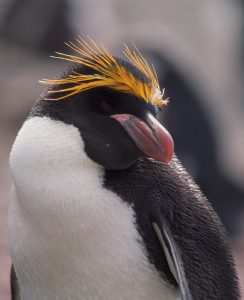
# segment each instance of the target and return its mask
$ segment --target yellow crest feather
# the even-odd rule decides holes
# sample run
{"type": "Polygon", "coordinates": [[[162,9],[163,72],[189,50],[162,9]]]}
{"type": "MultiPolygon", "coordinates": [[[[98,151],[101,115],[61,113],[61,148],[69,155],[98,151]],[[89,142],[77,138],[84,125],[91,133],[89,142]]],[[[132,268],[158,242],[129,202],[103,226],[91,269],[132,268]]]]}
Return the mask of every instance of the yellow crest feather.
{"type": "Polygon", "coordinates": [[[131,51],[127,45],[124,45],[123,55],[148,79],[148,83],[142,82],[131,73],[126,70],[122,65],[120,65],[107,49],[103,45],[95,43],[90,37],[88,42],[81,38],[77,39],[78,46],[71,41],[65,44],[80,56],[56,52],[57,56],[53,57],[86,66],[94,70],[96,72],[91,75],[82,74],[74,72],[66,78],[49,80],[51,79],[44,79],[39,82],[49,85],[65,85],[63,88],[56,90],[49,90],[48,93],[57,93],[66,94],[55,98],[49,98],[46,100],[62,100],[68,97],[92,88],[107,86],[115,90],[134,95],[142,99],[147,102],[160,107],[167,103],[167,99],[163,100],[163,94],[160,90],[158,79],[154,67],[151,69],[148,63],[133,43],[135,50],[131,51]],[[65,87],[67,83],[70,87],[65,87]]]}

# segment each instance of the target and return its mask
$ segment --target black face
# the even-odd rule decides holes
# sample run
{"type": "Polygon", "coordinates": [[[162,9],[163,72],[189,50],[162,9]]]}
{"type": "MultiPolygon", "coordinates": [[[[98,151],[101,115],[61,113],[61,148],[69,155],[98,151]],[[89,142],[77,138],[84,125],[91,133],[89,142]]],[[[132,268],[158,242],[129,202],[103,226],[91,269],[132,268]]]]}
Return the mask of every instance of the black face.
{"type": "MultiPolygon", "coordinates": [[[[108,169],[123,169],[130,166],[140,157],[145,156],[144,152],[140,150],[128,133],[118,121],[110,116],[128,114],[136,117],[146,124],[148,115],[156,116],[158,108],[132,95],[118,92],[108,88],[95,88],[70,97],[64,100],[59,100],[55,101],[42,99],[37,103],[30,116],[47,116],[53,119],[62,121],[68,124],[71,124],[78,128],[84,142],[87,155],[94,161],[108,169]]],[[[94,72],[88,69],[76,69],[82,67],[74,66],[68,70],[68,75],[73,71],[85,73],[94,72]]],[[[128,66],[130,73],[132,67],[134,74],[138,73],[138,79],[146,81],[147,79],[132,66],[128,66]]],[[[42,96],[48,98],[48,93],[42,96]]],[[[53,98],[57,95],[51,94],[53,98]]],[[[66,72],[63,76],[67,76],[66,72]]]]}

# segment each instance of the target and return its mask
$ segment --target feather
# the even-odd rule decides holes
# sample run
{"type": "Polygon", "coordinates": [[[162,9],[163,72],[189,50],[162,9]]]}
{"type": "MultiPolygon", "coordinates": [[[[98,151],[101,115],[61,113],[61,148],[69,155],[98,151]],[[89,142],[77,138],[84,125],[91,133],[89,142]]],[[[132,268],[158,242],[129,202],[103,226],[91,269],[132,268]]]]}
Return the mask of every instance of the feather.
{"type": "Polygon", "coordinates": [[[55,93],[56,94],[60,92],[61,96],[45,99],[48,100],[64,100],[71,96],[96,87],[107,87],[125,93],[131,94],[151,104],[161,107],[167,103],[169,99],[163,99],[164,89],[161,93],[158,80],[154,67],[151,68],[136,46],[133,43],[134,51],[130,50],[128,46],[124,45],[123,55],[146,77],[147,81],[143,81],[137,78],[133,73],[128,71],[123,65],[119,63],[119,60],[112,56],[108,49],[102,45],[95,42],[89,38],[89,42],[79,37],[77,40],[77,44],[70,42],[66,43],[67,46],[77,53],[77,55],[65,54],[64,53],[56,52],[57,56],[52,56],[55,58],[61,59],[88,67],[94,70],[94,74],[88,75],[75,72],[65,78],[59,79],[44,79],[39,82],[49,85],[63,86],[63,88],[48,91],[49,94],[55,93]]]}

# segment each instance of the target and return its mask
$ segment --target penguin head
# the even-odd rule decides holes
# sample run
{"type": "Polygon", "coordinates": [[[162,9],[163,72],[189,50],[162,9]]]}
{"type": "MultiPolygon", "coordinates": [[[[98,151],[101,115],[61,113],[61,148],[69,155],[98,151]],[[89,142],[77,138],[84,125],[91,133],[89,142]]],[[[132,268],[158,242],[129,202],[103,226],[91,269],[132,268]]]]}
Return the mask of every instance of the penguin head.
{"type": "Polygon", "coordinates": [[[57,79],[41,81],[49,85],[48,91],[44,93],[34,109],[31,115],[42,115],[75,126],[79,131],[84,143],[84,149],[89,158],[108,169],[125,169],[132,165],[138,158],[146,156],[166,163],[171,159],[173,152],[173,141],[167,130],[157,121],[156,117],[159,110],[166,101],[162,99],[152,73],[143,72],[144,69],[124,60],[113,57],[106,51],[101,54],[94,51],[91,55],[85,51],[87,59],[68,55],[68,60],[72,60],[73,64],[57,79]]]}

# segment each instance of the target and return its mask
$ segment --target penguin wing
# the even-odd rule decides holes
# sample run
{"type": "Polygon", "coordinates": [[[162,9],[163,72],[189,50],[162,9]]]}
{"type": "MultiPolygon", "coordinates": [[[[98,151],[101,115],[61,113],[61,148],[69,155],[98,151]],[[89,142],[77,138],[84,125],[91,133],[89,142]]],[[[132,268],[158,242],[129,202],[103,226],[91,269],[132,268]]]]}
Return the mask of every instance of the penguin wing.
{"type": "Polygon", "coordinates": [[[192,300],[192,299],[185,274],[183,263],[180,254],[179,250],[176,244],[173,236],[168,225],[162,216],[157,216],[156,220],[152,224],[158,238],[162,247],[170,270],[175,279],[178,284],[182,300],[192,300]]]}
{"type": "Polygon", "coordinates": [[[11,267],[10,279],[11,293],[11,300],[22,300],[20,299],[19,286],[18,281],[14,268],[13,264],[11,267]]]}

